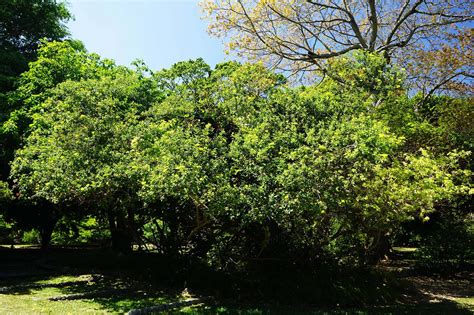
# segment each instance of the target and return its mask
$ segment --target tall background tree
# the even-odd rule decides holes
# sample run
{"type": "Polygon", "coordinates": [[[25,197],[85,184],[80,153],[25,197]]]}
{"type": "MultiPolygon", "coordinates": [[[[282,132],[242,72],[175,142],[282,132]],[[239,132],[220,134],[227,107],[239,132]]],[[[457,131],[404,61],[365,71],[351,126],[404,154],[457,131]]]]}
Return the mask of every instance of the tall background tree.
{"type": "Polygon", "coordinates": [[[15,86],[20,74],[28,69],[28,63],[36,59],[38,46],[41,39],[52,40],[62,40],[69,34],[65,23],[72,18],[64,2],[53,0],[5,0],[0,2],[0,125],[0,166],[0,180],[5,180],[8,175],[8,164],[12,157],[13,147],[17,146],[14,140],[4,130],[3,126],[12,111],[12,105],[9,99],[9,94],[15,86]]]}
{"type": "Polygon", "coordinates": [[[388,60],[394,60],[409,70],[409,77],[413,78],[414,86],[429,96],[441,88],[454,88],[459,92],[459,86],[470,85],[473,74],[472,69],[472,34],[471,27],[473,2],[458,0],[398,0],[394,1],[356,0],[203,0],[202,6],[206,16],[210,21],[209,33],[225,38],[229,50],[249,59],[262,60],[272,67],[300,75],[305,74],[323,76],[331,73],[331,59],[359,49],[375,52],[382,52],[388,60]],[[423,67],[417,66],[422,61],[423,67]]]}

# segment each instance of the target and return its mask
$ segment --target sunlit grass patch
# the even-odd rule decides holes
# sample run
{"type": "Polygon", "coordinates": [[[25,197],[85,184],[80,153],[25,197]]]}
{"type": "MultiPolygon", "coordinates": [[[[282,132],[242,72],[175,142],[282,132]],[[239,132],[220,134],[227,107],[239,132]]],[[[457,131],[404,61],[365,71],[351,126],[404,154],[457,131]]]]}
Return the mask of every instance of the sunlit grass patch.
{"type": "Polygon", "coordinates": [[[34,290],[36,289],[31,290],[26,293],[16,294],[0,294],[0,314],[106,314],[107,312],[102,306],[101,304],[91,300],[81,300],[54,302],[48,300],[49,297],[55,296],[63,294],[61,289],[57,288],[43,288],[45,289],[34,290]]]}
{"type": "Polygon", "coordinates": [[[457,303],[473,311],[474,311],[474,297],[463,297],[461,298],[454,298],[453,300],[457,303]]]}
{"type": "Polygon", "coordinates": [[[418,249],[415,247],[392,247],[392,250],[396,252],[405,253],[412,253],[416,251],[418,249]]]}
{"type": "Polygon", "coordinates": [[[61,275],[63,276],[58,276],[50,278],[51,279],[46,279],[35,281],[35,283],[40,284],[58,284],[66,282],[82,282],[91,281],[93,276],[94,275],[61,275]]]}
{"type": "Polygon", "coordinates": [[[91,282],[83,281],[91,278],[91,275],[82,275],[78,276],[66,275],[62,275],[44,279],[24,279],[15,284],[11,284],[12,290],[5,293],[0,293],[0,314],[122,314],[134,308],[141,308],[169,302],[177,300],[179,297],[161,292],[155,292],[149,293],[138,291],[135,293],[131,286],[130,293],[124,294],[112,295],[109,297],[91,297],[80,299],[53,301],[49,300],[50,298],[63,296],[71,294],[75,294],[100,292],[105,289],[114,289],[114,287],[109,285],[114,281],[103,281],[99,278],[98,282],[91,282]],[[56,285],[63,283],[72,283],[63,287],[48,287],[47,284],[56,285]],[[46,287],[36,288],[37,284],[46,285],[46,287]]]}

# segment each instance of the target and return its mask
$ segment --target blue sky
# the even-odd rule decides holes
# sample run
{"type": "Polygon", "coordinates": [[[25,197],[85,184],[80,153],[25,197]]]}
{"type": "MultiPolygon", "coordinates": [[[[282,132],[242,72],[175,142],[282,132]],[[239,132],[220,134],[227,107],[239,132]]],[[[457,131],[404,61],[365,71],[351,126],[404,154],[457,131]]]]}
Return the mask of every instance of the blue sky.
{"type": "Polygon", "coordinates": [[[155,70],[171,66],[174,62],[202,57],[207,63],[214,65],[225,60],[227,56],[223,52],[224,48],[220,40],[209,36],[206,31],[206,22],[200,19],[201,12],[198,6],[198,0],[68,0],[69,8],[76,19],[68,23],[72,37],[83,41],[90,52],[95,52],[104,57],[114,59],[118,64],[129,65],[134,59],[142,59],[151,68],[155,70]]]}

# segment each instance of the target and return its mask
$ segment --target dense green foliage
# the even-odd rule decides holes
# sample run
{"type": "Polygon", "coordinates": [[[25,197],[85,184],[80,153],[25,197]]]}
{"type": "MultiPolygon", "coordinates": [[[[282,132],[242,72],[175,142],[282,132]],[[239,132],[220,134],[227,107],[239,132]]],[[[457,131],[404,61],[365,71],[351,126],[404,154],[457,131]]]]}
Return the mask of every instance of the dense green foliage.
{"type": "Polygon", "coordinates": [[[5,0],[0,3],[0,132],[0,180],[6,180],[9,173],[8,163],[13,159],[14,150],[20,145],[21,140],[16,132],[12,133],[8,125],[4,126],[7,120],[14,119],[17,125],[27,126],[29,122],[23,120],[23,116],[13,112],[26,105],[16,98],[12,94],[17,85],[20,74],[28,69],[28,63],[36,59],[38,46],[41,40],[59,40],[64,38],[69,34],[65,24],[72,17],[64,3],[53,0],[5,0]]]}
{"type": "Polygon", "coordinates": [[[40,39],[45,38],[49,40],[56,40],[64,38],[68,33],[64,23],[68,21],[71,17],[64,4],[51,0],[4,0],[0,5],[0,92],[3,93],[9,91],[13,88],[13,84],[19,74],[27,69],[27,63],[34,58],[40,39]]]}
{"type": "Polygon", "coordinates": [[[283,76],[271,72],[258,64],[223,63],[212,69],[201,60],[181,62],[166,70],[152,72],[138,62],[134,70],[121,67],[86,52],[74,42],[43,43],[38,58],[22,76],[15,96],[24,104],[2,128],[25,139],[25,145],[17,151],[11,174],[17,199],[48,205],[50,222],[37,228],[48,241],[54,224],[59,221],[65,234],[75,230],[66,222],[82,222],[87,218],[95,218],[94,228],[82,225],[83,234],[107,223],[116,250],[128,251],[133,243],[147,247],[152,244],[156,250],[172,257],[182,255],[203,259],[217,268],[228,269],[240,268],[255,260],[273,260],[307,263],[331,260],[354,264],[376,261],[388,252],[390,238],[404,222],[414,220],[429,221],[431,214],[443,204],[449,204],[470,193],[470,172],[471,128],[457,118],[472,115],[468,99],[438,98],[431,104],[421,104],[416,97],[408,97],[403,88],[403,73],[377,55],[360,52],[333,62],[331,66],[336,76],[316,86],[288,87],[283,76]],[[345,77],[343,84],[336,77],[345,77]]]}
{"type": "MultiPolygon", "coordinates": [[[[463,91],[469,84],[456,86],[457,94],[416,94],[408,88],[406,72],[384,55],[364,50],[352,50],[325,62],[324,78],[317,85],[295,86],[283,75],[268,69],[261,63],[224,62],[212,68],[201,59],[178,62],[168,69],[153,71],[139,60],[126,67],[87,51],[80,41],[69,39],[65,22],[72,18],[64,3],[53,0],[4,0],[0,5],[0,244],[13,250],[3,250],[10,265],[9,256],[18,256],[22,269],[30,253],[37,252],[41,262],[70,251],[67,268],[85,264],[88,269],[134,273],[141,284],[154,280],[162,285],[184,286],[183,296],[190,296],[187,289],[207,291],[211,286],[217,300],[224,296],[250,301],[262,298],[279,302],[301,302],[335,306],[387,304],[399,301],[401,284],[393,278],[389,263],[370,267],[385,258],[429,272],[465,270],[474,263],[474,213],[472,209],[473,141],[474,137],[472,95],[463,91]],[[14,245],[34,243],[45,249],[50,245],[62,247],[48,251],[15,249],[14,245]]],[[[453,60],[463,53],[446,41],[443,66],[455,68],[453,60]]],[[[422,71],[424,59],[420,59],[409,71],[422,71]]],[[[429,76],[441,81],[444,74],[436,71],[429,76]]]]}

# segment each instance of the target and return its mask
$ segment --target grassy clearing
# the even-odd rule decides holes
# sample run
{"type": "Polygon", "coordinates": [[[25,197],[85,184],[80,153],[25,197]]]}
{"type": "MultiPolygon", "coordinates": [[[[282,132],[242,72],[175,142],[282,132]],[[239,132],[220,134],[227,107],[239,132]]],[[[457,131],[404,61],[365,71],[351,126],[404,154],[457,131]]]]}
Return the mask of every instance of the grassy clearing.
{"type": "MultiPolygon", "coordinates": [[[[35,249],[0,250],[0,288],[0,314],[123,314],[134,308],[140,308],[173,302],[185,297],[181,295],[184,281],[177,278],[173,270],[181,270],[175,265],[163,262],[163,257],[147,256],[116,256],[95,250],[61,249],[49,252],[45,255],[35,249]],[[111,289],[129,290],[124,293],[73,300],[51,301],[47,298],[73,294],[98,293],[111,289]],[[160,271],[159,275],[170,273],[165,277],[153,277],[153,271],[160,271]],[[7,276],[20,274],[27,271],[30,276],[7,276]],[[171,289],[172,285],[181,289],[171,289]]],[[[320,290],[320,295],[332,300],[306,298],[309,304],[320,307],[303,306],[299,304],[288,306],[276,305],[270,301],[280,301],[280,299],[264,300],[259,298],[259,293],[249,289],[241,292],[246,305],[238,304],[233,295],[220,295],[221,299],[214,304],[203,304],[163,313],[171,315],[218,314],[243,315],[292,314],[300,315],[327,314],[474,314],[473,276],[471,272],[467,271],[447,277],[414,273],[411,268],[413,261],[409,259],[412,251],[408,250],[397,250],[399,254],[396,260],[383,263],[374,271],[359,274],[355,271],[332,279],[331,284],[338,290],[324,286],[307,286],[309,291],[302,290],[302,293],[320,290]],[[379,305],[376,307],[349,308],[357,305],[379,305]],[[340,305],[332,308],[321,308],[320,305],[336,305],[340,305]],[[360,300],[358,304],[343,303],[349,301],[360,300]],[[379,297],[371,300],[366,297],[379,297]],[[406,298],[400,298],[407,293],[406,298]]],[[[206,281],[220,288],[207,274],[198,269],[192,274],[202,281],[206,281]]],[[[267,284],[272,288],[285,289],[280,280],[271,278],[267,284]]],[[[204,295],[220,296],[218,291],[200,291],[204,295]]],[[[196,293],[193,289],[195,284],[200,282],[188,283],[191,292],[196,293]]],[[[297,283],[306,283],[304,273],[297,283]]],[[[286,287],[286,294],[295,293],[286,287]]],[[[226,282],[227,287],[232,282],[226,282]]]]}
{"type": "MultiPolygon", "coordinates": [[[[51,301],[47,298],[76,293],[91,292],[98,292],[105,287],[123,287],[124,283],[115,279],[102,278],[87,282],[83,280],[94,279],[92,275],[63,275],[42,279],[26,279],[16,282],[7,293],[0,294],[0,314],[122,314],[134,308],[138,308],[176,301],[180,296],[158,291],[152,296],[147,295],[143,292],[137,295],[123,295],[106,298],[83,299],[66,301],[51,301]],[[45,285],[54,285],[67,282],[75,284],[59,288],[55,287],[29,288],[38,284],[45,285]]],[[[425,303],[413,305],[397,305],[381,307],[350,309],[318,309],[303,307],[296,309],[292,307],[252,306],[220,305],[214,306],[200,305],[162,313],[172,315],[207,315],[218,314],[241,315],[293,314],[298,315],[325,314],[470,314],[474,311],[474,297],[463,297],[432,303],[425,303]]]]}
{"type": "Polygon", "coordinates": [[[63,294],[61,290],[56,288],[44,288],[46,289],[32,290],[26,293],[14,294],[0,294],[0,314],[72,314],[73,311],[76,314],[107,314],[107,311],[103,308],[101,304],[90,300],[82,300],[54,302],[47,300],[47,298],[63,294]]]}
{"type": "MultiPolygon", "coordinates": [[[[144,292],[136,294],[73,300],[53,301],[48,300],[49,298],[71,294],[96,292],[100,292],[105,287],[109,287],[114,285],[110,280],[106,279],[99,283],[82,281],[90,276],[88,275],[74,276],[68,275],[63,275],[40,280],[28,280],[16,281],[13,286],[11,281],[10,284],[11,290],[0,294],[0,314],[122,314],[133,308],[140,308],[175,301],[177,297],[161,292],[156,292],[150,296],[150,295],[144,292]],[[60,288],[47,286],[73,281],[81,281],[76,285],[72,285],[60,288]],[[33,287],[38,284],[46,285],[46,287],[38,288],[33,287]]],[[[123,284],[115,283],[116,286],[123,286],[123,284]]]]}

